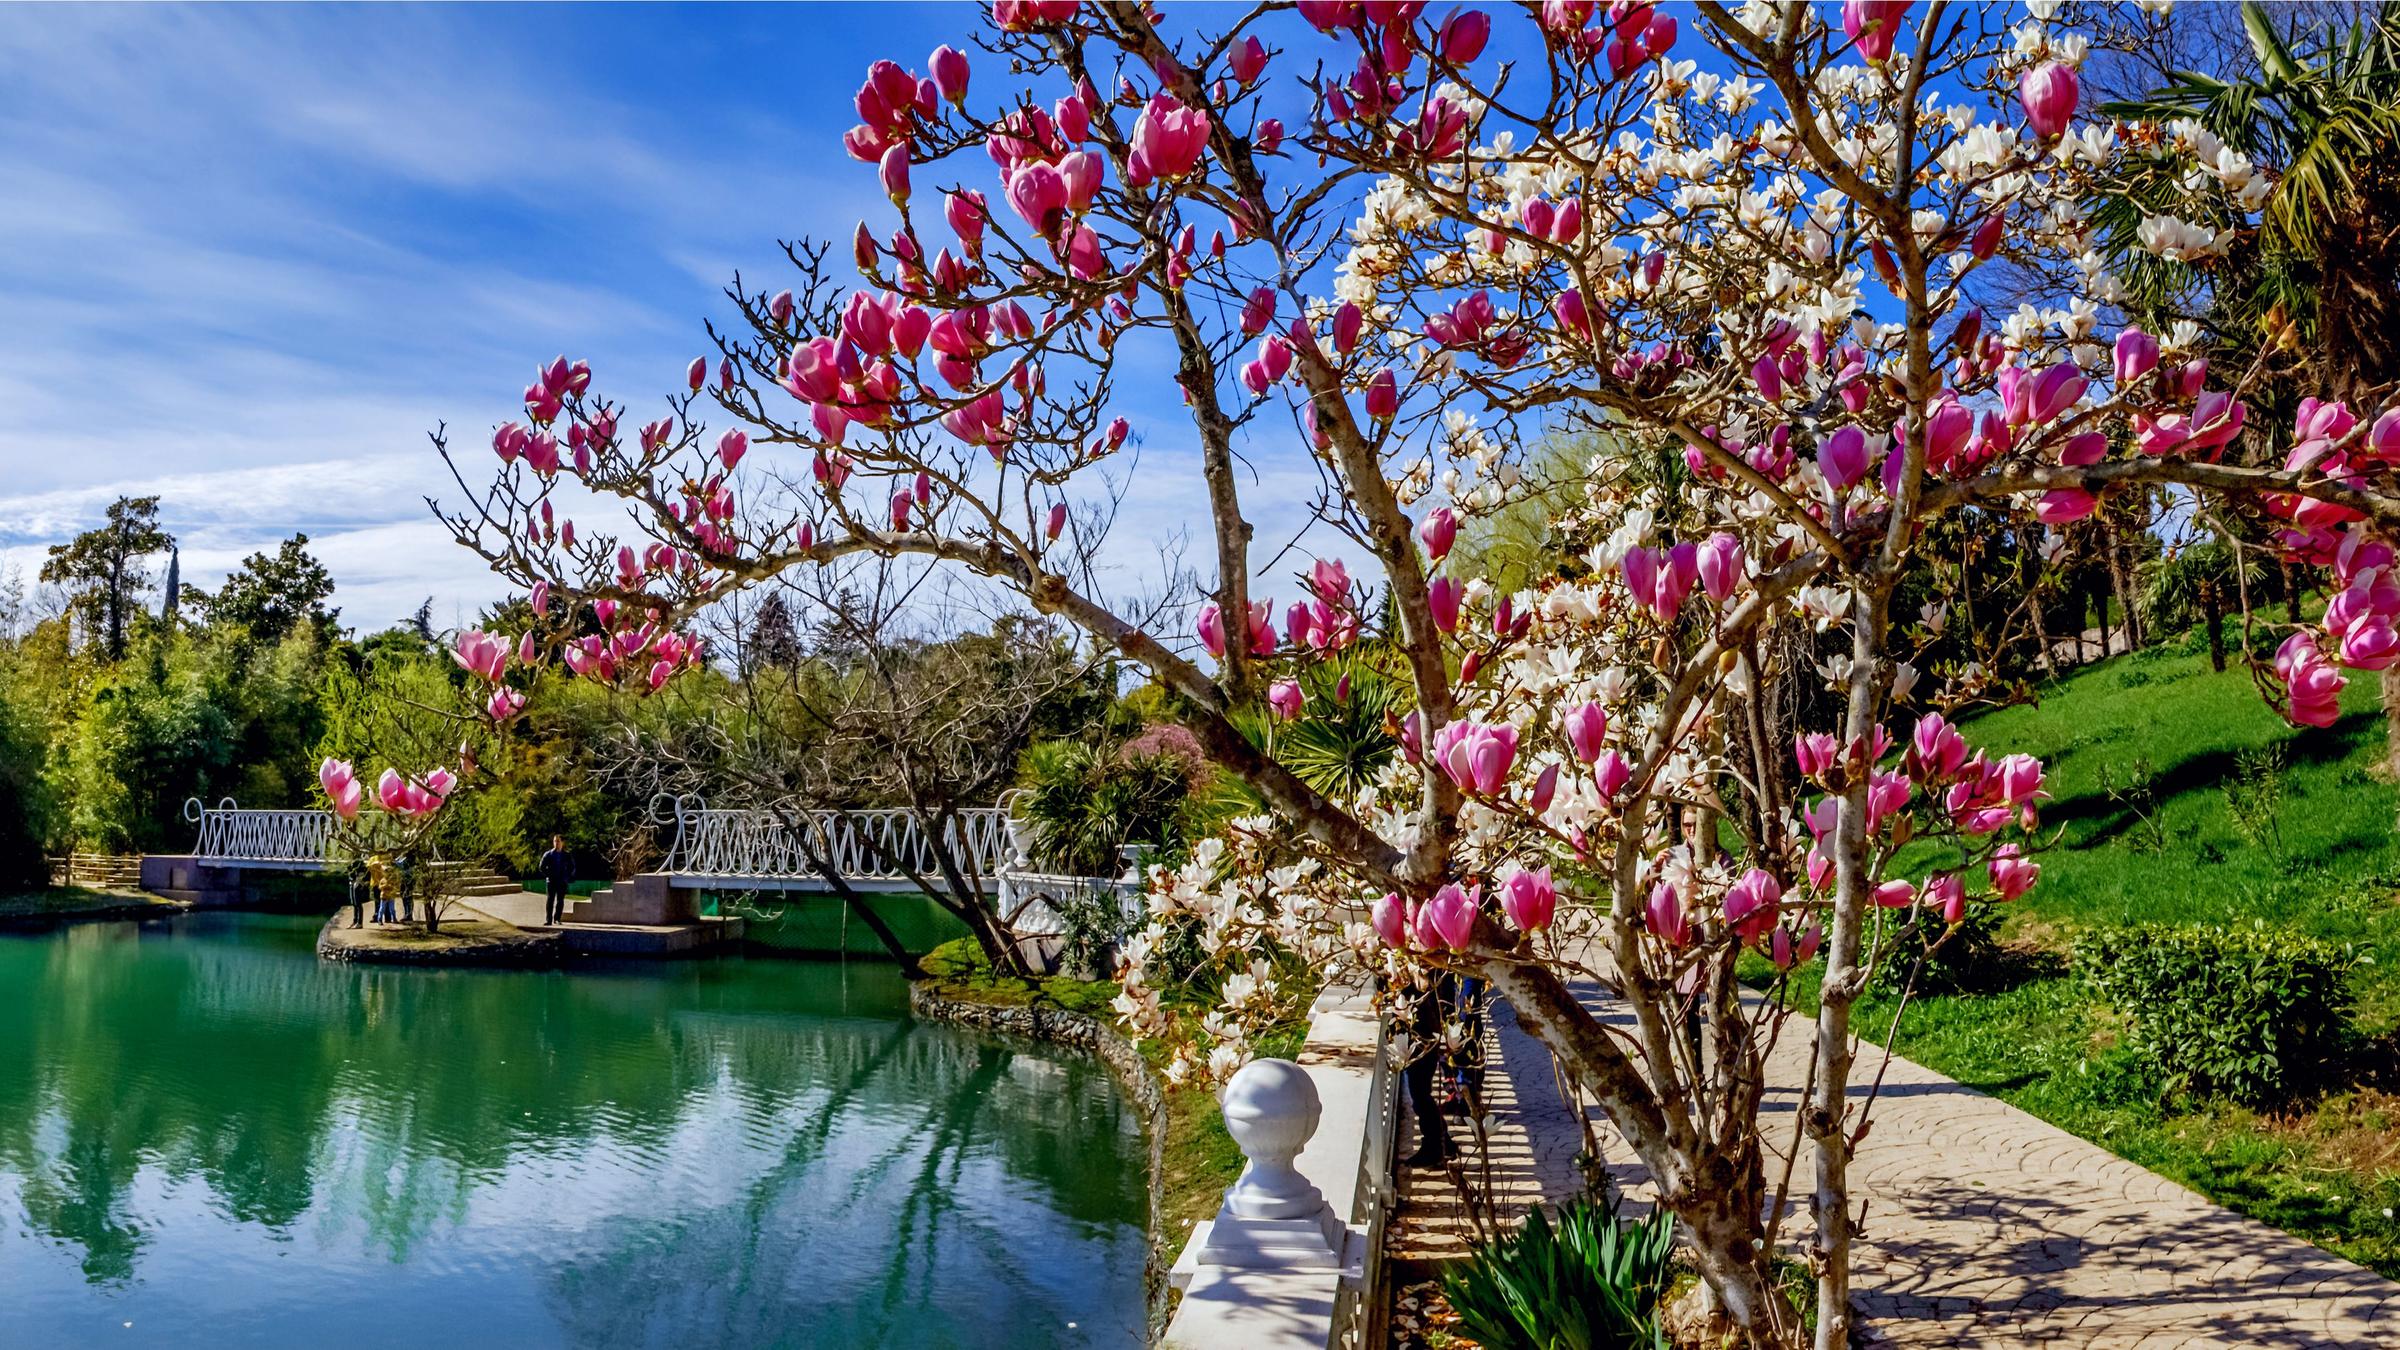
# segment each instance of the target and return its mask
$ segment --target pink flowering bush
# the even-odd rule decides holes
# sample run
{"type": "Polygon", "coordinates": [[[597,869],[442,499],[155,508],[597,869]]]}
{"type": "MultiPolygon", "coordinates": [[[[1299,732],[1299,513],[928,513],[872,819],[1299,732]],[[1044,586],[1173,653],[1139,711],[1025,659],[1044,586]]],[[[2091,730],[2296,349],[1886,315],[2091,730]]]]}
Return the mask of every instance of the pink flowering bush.
{"type": "MultiPolygon", "coordinates": [[[[2239,211],[2257,204],[2250,174],[2186,127],[2130,129],[2085,117],[2075,68],[2088,44],[2037,19],[1955,21],[1898,1],[1695,8],[1553,0],[1520,13],[1312,0],[1286,12],[999,3],[973,42],[867,70],[843,146],[891,203],[835,250],[801,244],[793,290],[738,295],[742,320],[664,401],[634,412],[564,357],[544,367],[491,439],[495,470],[448,522],[556,628],[519,650],[605,684],[652,689],[706,661],[684,621],[761,578],[859,553],[913,556],[980,574],[1146,668],[1179,697],[1201,748],[1264,805],[1153,881],[1153,928],[1128,940],[1121,1012],[1139,1028],[1163,1018],[1147,958],[1167,922],[1193,926],[1218,960],[1222,1004],[1176,1077],[1218,1076],[1243,1062],[1249,1033],[1307,995],[1278,971],[1364,980],[1392,1000],[1434,965],[1486,977],[1620,1129],[1682,1224],[1723,1316],[1757,1344],[1797,1343],[1796,1315],[1773,1290],[1771,1213],[1805,1213],[1820,1346],[1848,1343],[1849,1163],[1872,1099],[1852,1095],[1852,1008],[1904,915],[1950,925],[2038,885],[2042,765],[1975,745],[1948,716],[1980,692],[1973,671],[1924,671],[1891,602],[1930,522],[2066,525],[2151,484],[2236,500],[2279,521],[2275,546],[2340,589],[2322,621],[2295,627],[2263,678],[2294,721],[2328,723],[2348,670],[2400,662],[2393,554],[2400,411],[2313,404],[2272,461],[2234,461],[2250,405],[2188,330],[2104,332],[2099,316],[2118,297],[2085,205],[2136,154],[2239,211]],[[1216,572],[1188,622],[1116,605],[1097,585],[1088,501],[1111,496],[1137,414],[1175,404],[1199,471],[1187,484],[1142,468],[1139,488],[1205,504],[1216,572]],[[1625,451],[1600,458],[1566,528],[1585,543],[1558,576],[1510,594],[1457,561],[1461,528],[1513,502],[1529,441],[1599,427],[1625,451]],[[1391,763],[1363,785],[1314,786],[1236,722],[1255,708],[1290,726],[1322,707],[1307,671],[1372,643],[1401,687],[1391,763]],[[1321,513],[1363,556],[1314,565],[1285,605],[1251,572],[1244,439],[1295,443],[1328,484],[1321,513]],[[2001,258],[2061,265],[2081,290],[2000,318],[1968,305],[1967,282],[2001,258]],[[1814,1060],[1807,1099],[1766,1136],[1761,1058],[1772,1035],[1803,1038],[1814,1060]],[[1735,983],[1743,952],[1780,969],[1823,963],[1812,1024],[1735,983]],[[1811,685],[1830,712],[1789,740],[1766,732],[1766,691],[1811,685]],[[626,506],[622,524],[579,529],[560,507],[563,483],[626,506]],[[1903,845],[1939,840],[1941,866],[1897,876],[1903,845]],[[1568,991],[1586,973],[1611,989],[1612,1021],[1568,991]],[[1792,660],[1791,632],[1839,647],[1815,669],[1792,660]],[[1136,371],[1173,370],[1175,388],[1120,388],[1136,371]]],[[[2144,247],[2203,260],[2215,239],[2145,222],[2144,247]]],[[[480,644],[459,662],[494,683],[507,664],[480,644]]]]}

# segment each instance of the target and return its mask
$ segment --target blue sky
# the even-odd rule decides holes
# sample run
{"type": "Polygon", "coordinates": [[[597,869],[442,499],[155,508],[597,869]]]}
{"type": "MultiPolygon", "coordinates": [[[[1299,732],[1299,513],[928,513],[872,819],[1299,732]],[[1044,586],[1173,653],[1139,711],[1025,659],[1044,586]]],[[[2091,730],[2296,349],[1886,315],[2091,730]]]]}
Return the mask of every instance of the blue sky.
{"type": "MultiPolygon", "coordinates": [[[[804,233],[845,239],[861,214],[886,212],[869,169],[841,157],[836,141],[867,63],[887,54],[920,68],[928,50],[977,21],[966,5],[786,7],[10,7],[0,17],[0,392],[0,565],[36,571],[44,547],[89,526],[119,493],[160,493],[164,523],[183,540],[186,579],[211,585],[243,555],[301,529],[334,572],[346,622],[380,627],[436,596],[436,622],[455,622],[499,589],[431,520],[420,498],[451,488],[424,436],[442,420],[477,448],[539,362],[560,351],[589,359],[609,392],[645,399],[678,381],[734,268],[761,280],[780,262],[775,240],[804,233]]],[[[1164,473],[1175,491],[1130,505],[1115,547],[1136,568],[1187,518],[1192,474],[1164,473]]],[[[1259,492],[1262,540],[1289,538],[1315,477],[1296,456],[1259,492]]],[[[1188,431],[1143,417],[1152,462],[1188,457],[1188,431]]]]}

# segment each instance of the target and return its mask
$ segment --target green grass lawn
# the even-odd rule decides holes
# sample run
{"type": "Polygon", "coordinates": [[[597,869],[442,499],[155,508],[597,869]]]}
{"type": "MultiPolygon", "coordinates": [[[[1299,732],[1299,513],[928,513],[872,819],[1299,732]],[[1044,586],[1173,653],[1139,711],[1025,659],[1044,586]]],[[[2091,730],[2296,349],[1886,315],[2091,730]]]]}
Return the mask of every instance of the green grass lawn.
{"type": "Polygon", "coordinates": [[[0,921],[71,918],[94,914],[138,913],[148,908],[163,914],[179,912],[180,906],[140,892],[103,891],[79,886],[64,886],[0,895],[0,921]]]}
{"type": "MultiPolygon", "coordinates": [[[[2400,795],[2377,774],[2385,740],[2373,676],[2354,676],[2335,727],[2291,728],[2265,706],[2244,669],[2214,674],[2196,641],[2185,640],[2083,669],[2044,689],[2040,705],[2005,709],[1971,721],[1969,739],[1995,753],[2031,751],[2048,764],[2044,872],[2032,894],[2007,910],[2004,938],[2062,955],[2076,931],[2109,924],[2261,922],[2356,946],[2369,960],[2356,974],[2358,1029],[2370,1045],[2347,1087],[2270,1112],[2198,1100],[2165,1100],[2121,1039],[2122,1024],[2059,964],[2003,992],[1914,999],[1895,1041],[1900,1053],[1999,1097],[2244,1212],[2396,1277],[2400,1270],[2400,1103],[2387,1069],[2400,1023],[2400,852],[2394,829],[2400,795]],[[2273,829],[2244,834],[2223,789],[2242,757],[2276,745],[2286,757],[2273,829]]],[[[1859,1026],[1879,1038],[1892,1019],[1889,994],[1863,1001],[1859,1026]]]]}
{"type": "Polygon", "coordinates": [[[2373,675],[2355,676],[2343,697],[2343,718],[2328,729],[2292,728],[2265,705],[2244,669],[2213,674],[2203,653],[2188,639],[2087,668],[2048,688],[2039,705],[2006,709],[1974,720],[1965,729],[1978,746],[2037,754],[2048,767],[2043,829],[2060,836],[2037,887],[2010,915],[2011,928],[2029,933],[2102,924],[2259,920],[2361,947],[2375,963],[2360,975],[2361,1017],[2371,1035],[2400,1026],[2400,849],[2400,794],[2376,774],[2386,744],[2373,675]],[[2254,841],[2240,829],[2224,789],[2244,754],[2283,753],[2282,800],[2271,831],[2254,841]]]}

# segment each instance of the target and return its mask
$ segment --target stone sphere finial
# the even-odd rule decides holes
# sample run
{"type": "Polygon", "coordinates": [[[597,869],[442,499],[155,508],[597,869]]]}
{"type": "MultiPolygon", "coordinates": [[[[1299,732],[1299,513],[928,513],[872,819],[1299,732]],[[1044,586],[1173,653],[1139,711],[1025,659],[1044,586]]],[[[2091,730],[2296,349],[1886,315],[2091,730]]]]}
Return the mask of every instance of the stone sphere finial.
{"type": "Polygon", "coordinates": [[[1254,1059],[1236,1072],[1224,1087],[1219,1101],[1227,1130],[1248,1161],[1245,1170],[1226,1195],[1227,1208],[1244,1218],[1278,1219],[1311,1217],[1325,1206],[1321,1192],[1294,1168],[1294,1160],[1318,1128],[1321,1104],[1315,1084],[1305,1069],[1289,1060],[1254,1059]]]}

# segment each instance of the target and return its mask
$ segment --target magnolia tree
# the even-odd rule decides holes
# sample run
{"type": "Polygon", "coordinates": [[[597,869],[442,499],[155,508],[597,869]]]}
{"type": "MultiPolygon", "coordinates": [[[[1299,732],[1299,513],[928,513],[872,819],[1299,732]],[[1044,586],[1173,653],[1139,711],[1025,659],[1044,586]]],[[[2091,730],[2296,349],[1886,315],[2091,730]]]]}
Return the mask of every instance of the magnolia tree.
{"type": "MultiPolygon", "coordinates": [[[[2295,721],[2330,721],[2342,670],[2394,661],[2400,412],[2313,404],[2272,461],[2230,463],[2249,375],[2213,366],[2191,333],[2118,332],[2084,204],[2132,159],[2242,210],[2258,176],[2195,129],[2078,119],[2079,37],[2019,11],[1898,3],[1652,7],[1557,0],[1516,13],[1320,0],[1288,10],[1001,2],[963,45],[868,70],[844,145],[892,202],[855,232],[853,280],[801,245],[792,290],[733,289],[743,320],[662,404],[636,411],[564,358],[541,371],[493,449],[452,529],[514,583],[573,600],[590,633],[541,637],[579,677],[656,687],[700,659],[679,633],[696,612],[767,577],[861,553],[923,558],[981,573],[1145,667],[1187,706],[1198,740],[1266,806],[1153,882],[1157,923],[1195,924],[1220,962],[1222,1003],[1179,1075],[1225,1073],[1309,980],[1345,969],[1395,991],[1428,966],[1485,977],[1619,1129],[1682,1226],[1719,1313],[1758,1344],[1796,1344],[1800,1319],[1772,1289],[1773,1215],[1806,1213],[1821,1346],[1847,1344],[1854,1212],[1847,1176],[1867,1107],[1853,1095],[1852,1011],[1898,919],[1946,923],[2033,886],[2041,765],[1976,750],[1946,718],[1974,689],[1909,664],[1924,628],[1895,621],[1892,598],[1930,523],[2065,525],[2111,496],[2165,484],[2276,522],[2275,545],[2339,590],[2321,622],[2295,627],[2262,680],[2295,721]],[[1136,489],[1205,501],[1217,568],[1188,632],[1128,618],[1088,581],[1074,502],[1114,480],[1132,415],[1165,403],[1163,357],[1200,453],[1193,488],[1137,470],[1136,489]],[[1592,428],[1677,472],[1597,471],[1581,521],[1596,544],[1552,580],[1511,595],[1445,565],[1458,530],[1507,503],[1529,437],[1592,428]],[[1321,792],[1236,728],[1251,707],[1310,716],[1307,670],[1364,643],[1391,654],[1401,754],[1356,791],[1321,792]],[[1380,603],[1329,557],[1282,606],[1254,576],[1237,450],[1286,441],[1322,472],[1321,521],[1380,571],[1380,603]],[[2057,306],[1987,319],[1960,298],[1979,268],[2004,257],[2083,279],[2057,306]],[[1764,1056],[1780,1030],[1812,1058],[1790,1140],[1763,1137],[1764,1056]],[[1781,968],[1823,962],[1815,1020],[1795,1022],[1736,983],[1745,951],[1781,968]],[[1824,722],[1772,748],[1753,713],[1764,685],[1829,680],[1824,722]],[[628,507],[611,531],[567,521],[553,496],[566,483],[628,507]],[[1809,624],[1842,654],[1809,669],[1760,635],[1809,624]],[[1728,857],[1714,822],[1737,801],[1764,822],[1728,857]],[[1569,991],[1586,974],[1611,991],[1598,1009],[1569,991]]],[[[1138,1026],[1161,1018],[1146,958],[1158,927],[1129,943],[1123,1011],[1138,1026]]],[[[2161,257],[2203,262],[2220,236],[2164,215],[2140,234],[2161,257]]]]}
{"type": "MultiPolygon", "coordinates": [[[[319,788],[331,815],[331,841],[336,851],[375,870],[378,885],[398,888],[419,884],[455,811],[448,811],[462,786],[479,778],[484,762],[478,752],[500,743],[528,699],[512,682],[512,656],[519,667],[514,679],[528,678],[536,648],[529,632],[514,645],[481,629],[458,633],[448,655],[464,674],[463,688],[455,690],[433,665],[405,670],[387,686],[340,682],[335,693],[336,742],[369,750],[388,762],[369,789],[354,758],[326,757],[319,767],[319,788]],[[406,875],[392,871],[404,858],[409,863],[406,875]]],[[[421,894],[426,929],[437,932],[448,898],[432,889],[421,894]]]]}

